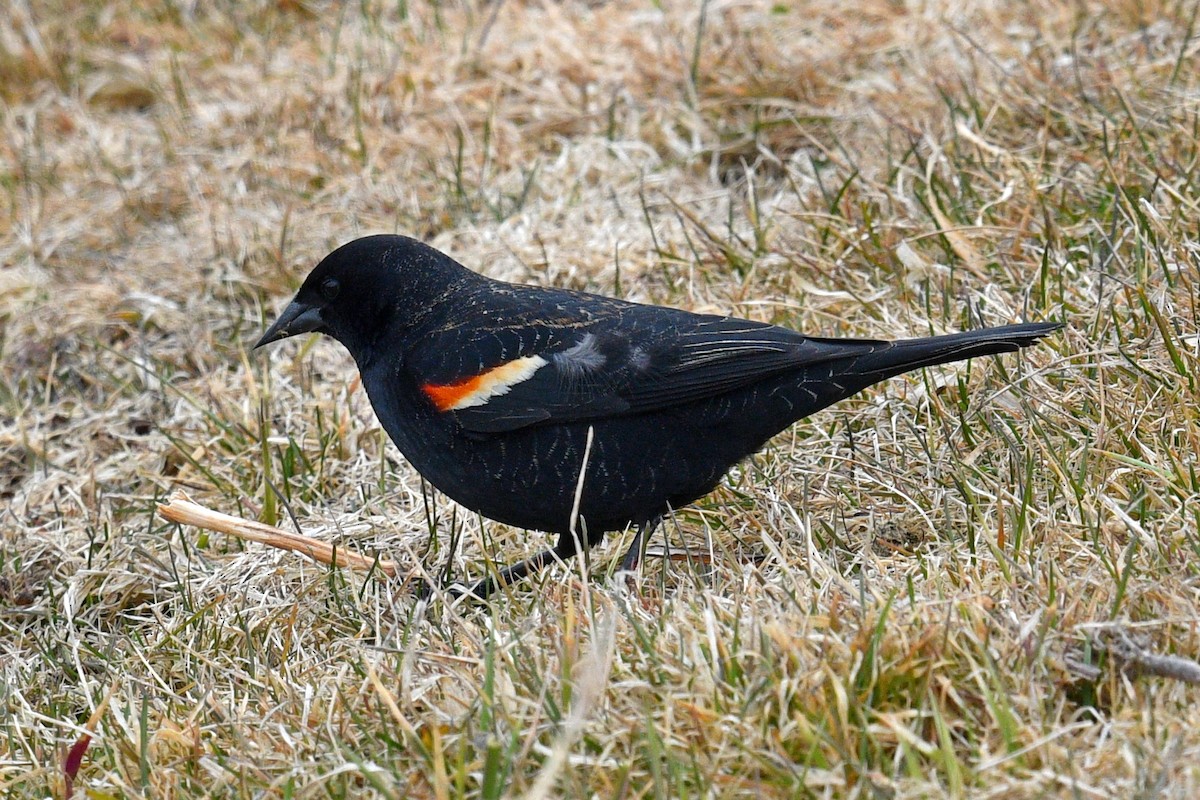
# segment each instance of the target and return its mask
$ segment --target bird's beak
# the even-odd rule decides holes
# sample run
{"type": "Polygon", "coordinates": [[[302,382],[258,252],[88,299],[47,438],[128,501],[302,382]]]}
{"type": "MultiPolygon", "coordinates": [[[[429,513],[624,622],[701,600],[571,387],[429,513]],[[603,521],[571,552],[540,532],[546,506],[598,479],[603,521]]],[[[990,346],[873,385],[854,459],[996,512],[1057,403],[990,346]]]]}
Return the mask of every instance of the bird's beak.
{"type": "Polygon", "coordinates": [[[293,300],[266,331],[254,346],[255,349],[272,342],[298,334],[320,330],[324,327],[324,322],[321,316],[321,311],[319,307],[307,305],[293,300]]]}

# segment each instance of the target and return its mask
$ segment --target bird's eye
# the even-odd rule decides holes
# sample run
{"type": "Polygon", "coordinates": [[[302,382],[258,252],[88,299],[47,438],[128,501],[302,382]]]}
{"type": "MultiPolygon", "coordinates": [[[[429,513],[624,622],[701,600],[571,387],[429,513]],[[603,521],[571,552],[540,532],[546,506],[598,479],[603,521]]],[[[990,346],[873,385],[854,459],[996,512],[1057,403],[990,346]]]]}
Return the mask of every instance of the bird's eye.
{"type": "Polygon", "coordinates": [[[340,283],[336,278],[328,277],[321,282],[320,289],[321,294],[325,300],[330,301],[334,300],[338,295],[340,291],[340,283]]]}

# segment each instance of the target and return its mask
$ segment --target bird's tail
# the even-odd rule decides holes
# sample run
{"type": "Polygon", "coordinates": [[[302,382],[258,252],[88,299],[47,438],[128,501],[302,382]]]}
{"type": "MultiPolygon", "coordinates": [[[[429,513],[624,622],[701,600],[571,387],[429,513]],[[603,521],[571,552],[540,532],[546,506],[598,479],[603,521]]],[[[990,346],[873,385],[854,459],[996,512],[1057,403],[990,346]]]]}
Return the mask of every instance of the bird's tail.
{"type": "Polygon", "coordinates": [[[872,385],[909,371],[970,358],[1012,352],[1037,343],[1040,339],[1064,327],[1056,323],[1024,323],[939,336],[895,341],[808,338],[807,342],[818,353],[803,368],[778,379],[778,388],[769,393],[769,397],[779,399],[786,407],[775,412],[763,414],[761,431],[764,440],[792,422],[808,416],[872,385]]]}
{"type": "Polygon", "coordinates": [[[854,368],[873,378],[872,382],[886,379],[911,370],[977,357],[1012,352],[1037,343],[1044,337],[1062,328],[1061,323],[1023,323],[938,336],[895,341],[861,356],[854,368]]]}

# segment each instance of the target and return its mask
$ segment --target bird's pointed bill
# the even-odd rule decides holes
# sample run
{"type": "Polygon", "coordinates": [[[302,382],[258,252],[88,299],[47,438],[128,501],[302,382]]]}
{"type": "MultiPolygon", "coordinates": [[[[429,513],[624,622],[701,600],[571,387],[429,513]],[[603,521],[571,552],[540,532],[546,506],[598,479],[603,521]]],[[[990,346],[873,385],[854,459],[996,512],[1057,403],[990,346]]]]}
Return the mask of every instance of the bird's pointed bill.
{"type": "Polygon", "coordinates": [[[311,332],[321,329],[324,325],[320,308],[292,301],[266,331],[253,348],[257,348],[275,341],[302,333],[311,332]]]}

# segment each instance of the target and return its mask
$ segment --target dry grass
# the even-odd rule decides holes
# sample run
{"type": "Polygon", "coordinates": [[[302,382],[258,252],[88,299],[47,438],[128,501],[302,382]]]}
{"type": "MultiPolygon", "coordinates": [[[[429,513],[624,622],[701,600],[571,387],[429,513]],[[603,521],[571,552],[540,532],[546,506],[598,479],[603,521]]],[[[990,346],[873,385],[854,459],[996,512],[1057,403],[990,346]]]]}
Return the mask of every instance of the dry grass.
{"type": "Polygon", "coordinates": [[[91,719],[95,734],[75,781],[93,797],[220,797],[1193,797],[1200,793],[1200,688],[1148,672],[1136,653],[1200,657],[1200,335],[1198,331],[1200,71],[1196,2],[1007,2],[599,3],[86,3],[16,0],[0,18],[0,504],[0,788],[13,797],[62,796],[68,752],[91,719]],[[305,532],[440,571],[458,534],[458,574],[541,547],[543,538],[471,518],[428,493],[380,432],[345,353],[321,340],[250,355],[246,348],[319,256],[357,234],[410,232],[490,275],[768,319],[828,335],[900,336],[1029,318],[1064,319],[1071,328],[1033,352],[906,376],[796,425],[667,532],[693,559],[651,559],[639,599],[606,574],[626,538],[573,565],[479,607],[415,604],[409,587],[317,567],[300,557],[164,523],[153,508],[176,486],[213,508],[290,527],[277,486],[305,532]]]}

